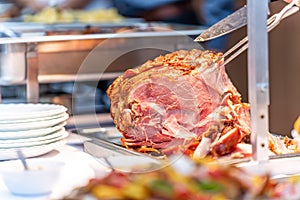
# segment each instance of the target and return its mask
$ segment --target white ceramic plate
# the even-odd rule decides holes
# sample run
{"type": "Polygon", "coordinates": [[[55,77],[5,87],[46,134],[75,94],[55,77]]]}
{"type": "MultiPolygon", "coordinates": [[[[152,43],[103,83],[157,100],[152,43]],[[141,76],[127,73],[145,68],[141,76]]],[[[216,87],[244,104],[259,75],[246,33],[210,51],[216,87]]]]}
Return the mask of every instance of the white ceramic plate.
{"type": "Polygon", "coordinates": [[[54,138],[46,139],[47,140],[35,141],[24,142],[16,143],[18,142],[12,143],[0,143],[0,150],[16,148],[20,148],[29,147],[38,146],[52,143],[63,139],[67,137],[68,136],[68,132],[64,130],[64,131],[61,132],[60,135],[54,138]]]}
{"type": "Polygon", "coordinates": [[[67,111],[67,108],[63,106],[54,104],[0,104],[0,120],[5,120],[3,121],[11,120],[15,120],[33,118],[38,118],[56,115],[63,113],[67,111]]]}
{"type": "Polygon", "coordinates": [[[31,142],[42,141],[52,139],[60,136],[64,134],[65,130],[65,128],[64,127],[59,130],[49,134],[42,136],[28,138],[12,139],[6,140],[8,139],[2,140],[0,140],[0,145],[3,144],[20,143],[27,143],[31,142]]]}
{"type": "Polygon", "coordinates": [[[66,113],[64,113],[63,117],[53,119],[42,121],[34,121],[25,123],[11,124],[0,124],[0,132],[11,131],[21,131],[33,129],[40,129],[54,126],[59,124],[65,121],[69,118],[69,115],[66,113]]]}
{"type": "Polygon", "coordinates": [[[21,123],[28,123],[33,122],[44,121],[60,118],[65,116],[67,114],[65,112],[55,115],[43,117],[35,118],[18,119],[14,120],[0,120],[0,127],[2,124],[6,124],[17,125],[21,123]]]}
{"type": "MultiPolygon", "coordinates": [[[[28,147],[22,148],[22,152],[23,152],[25,158],[29,158],[39,156],[47,153],[55,149],[56,148],[65,144],[65,140],[58,140],[58,141],[51,143],[43,145],[28,147]]],[[[4,160],[17,159],[18,157],[16,151],[16,149],[0,149],[0,160],[4,160]]]]}
{"type": "Polygon", "coordinates": [[[68,123],[64,122],[55,126],[39,129],[34,129],[21,131],[17,131],[9,132],[11,131],[1,132],[0,130],[0,140],[7,140],[18,139],[29,138],[33,138],[43,136],[57,131],[63,128],[63,127],[68,123]]]}

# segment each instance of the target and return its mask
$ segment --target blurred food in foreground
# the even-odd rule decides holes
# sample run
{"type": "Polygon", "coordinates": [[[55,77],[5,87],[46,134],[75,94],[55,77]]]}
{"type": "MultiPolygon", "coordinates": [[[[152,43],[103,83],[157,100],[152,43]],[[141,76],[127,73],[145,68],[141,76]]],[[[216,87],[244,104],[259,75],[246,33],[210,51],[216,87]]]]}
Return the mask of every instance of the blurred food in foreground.
{"type": "Polygon", "coordinates": [[[112,8],[108,9],[97,9],[88,11],[80,10],[73,10],[69,9],[63,10],[58,8],[52,7],[46,7],[41,11],[35,14],[31,15],[25,15],[24,17],[24,21],[27,22],[49,23],[62,23],[81,22],[85,23],[86,22],[90,22],[88,23],[95,22],[93,23],[100,22],[119,22],[123,20],[123,16],[119,15],[116,9],[112,8]]]}
{"type": "Polygon", "coordinates": [[[113,171],[105,177],[99,178],[91,179],[87,185],[74,190],[64,199],[87,199],[88,197],[92,199],[120,199],[143,200],[149,199],[166,200],[170,199],[174,200],[185,199],[271,199],[300,199],[300,193],[296,191],[300,189],[300,181],[296,177],[292,180],[286,179],[286,181],[279,182],[272,179],[268,174],[260,175],[251,174],[240,168],[230,165],[220,165],[208,164],[204,161],[195,165],[193,169],[182,172],[173,166],[165,167],[158,170],[147,173],[125,173],[113,171]]]}

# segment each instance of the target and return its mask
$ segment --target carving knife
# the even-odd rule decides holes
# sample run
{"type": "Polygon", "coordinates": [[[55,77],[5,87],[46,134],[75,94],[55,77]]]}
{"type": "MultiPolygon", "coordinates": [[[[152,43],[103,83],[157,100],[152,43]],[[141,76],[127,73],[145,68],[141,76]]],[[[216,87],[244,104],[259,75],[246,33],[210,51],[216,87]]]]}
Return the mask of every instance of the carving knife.
{"type": "MultiPolygon", "coordinates": [[[[197,37],[194,41],[199,42],[204,42],[221,36],[225,35],[242,27],[246,25],[247,23],[247,6],[245,5],[233,13],[218,22],[209,28],[197,37]]],[[[268,2],[273,2],[278,0],[271,0],[268,2]]],[[[268,9],[268,14],[269,12],[269,7],[268,9]]]]}
{"type": "Polygon", "coordinates": [[[236,30],[246,25],[247,23],[247,8],[248,7],[244,6],[222,20],[212,26],[205,31],[194,40],[194,41],[201,42],[207,41],[224,35],[236,30]]]}

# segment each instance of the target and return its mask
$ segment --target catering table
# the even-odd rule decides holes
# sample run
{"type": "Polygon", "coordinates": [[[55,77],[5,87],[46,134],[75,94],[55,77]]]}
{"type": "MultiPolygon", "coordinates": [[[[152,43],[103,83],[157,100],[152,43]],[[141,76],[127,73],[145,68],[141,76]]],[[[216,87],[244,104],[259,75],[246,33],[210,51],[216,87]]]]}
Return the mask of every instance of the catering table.
{"type": "MultiPolygon", "coordinates": [[[[86,184],[89,179],[95,177],[99,177],[105,175],[109,170],[104,166],[100,164],[97,160],[87,153],[83,152],[83,146],[80,139],[75,137],[72,135],[66,139],[66,144],[57,148],[54,150],[44,155],[37,157],[38,158],[47,158],[55,160],[63,161],[65,164],[62,170],[61,175],[52,193],[48,195],[36,196],[19,196],[11,194],[7,189],[0,177],[0,199],[11,200],[19,200],[24,199],[37,200],[56,199],[60,199],[64,196],[68,194],[73,189],[79,186],[86,184]]],[[[0,166],[1,168],[1,161],[0,166]]]]}

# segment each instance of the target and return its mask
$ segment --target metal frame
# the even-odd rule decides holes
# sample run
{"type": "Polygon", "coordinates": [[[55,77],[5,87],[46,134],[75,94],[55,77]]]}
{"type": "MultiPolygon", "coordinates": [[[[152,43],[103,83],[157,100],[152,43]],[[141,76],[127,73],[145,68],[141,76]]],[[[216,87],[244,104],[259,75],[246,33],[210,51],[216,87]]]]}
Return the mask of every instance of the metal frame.
{"type": "Polygon", "coordinates": [[[27,43],[26,56],[26,88],[27,102],[30,103],[38,103],[39,101],[39,90],[38,71],[38,58],[37,45],[33,43],[29,43],[28,45],[27,43]]]}
{"type": "Polygon", "coordinates": [[[269,118],[268,114],[269,98],[269,81],[268,58],[268,46],[267,23],[267,18],[268,0],[252,1],[254,0],[247,0],[248,14],[248,35],[249,39],[248,62],[248,86],[249,100],[251,107],[251,138],[253,153],[253,160],[260,162],[266,161],[269,159],[268,152],[268,144],[269,118]]]}

